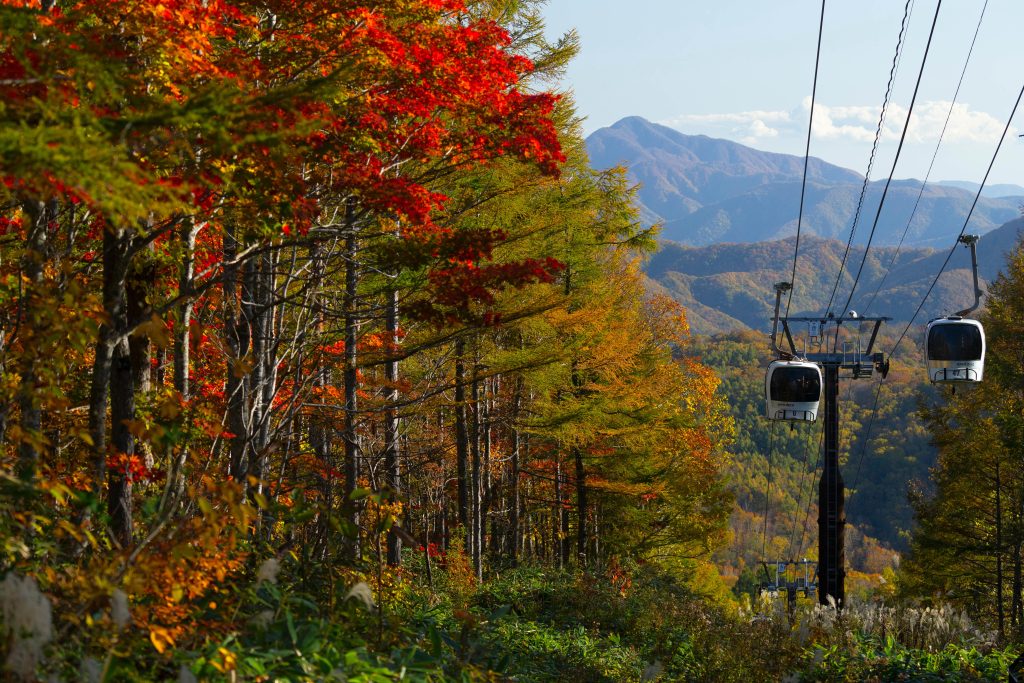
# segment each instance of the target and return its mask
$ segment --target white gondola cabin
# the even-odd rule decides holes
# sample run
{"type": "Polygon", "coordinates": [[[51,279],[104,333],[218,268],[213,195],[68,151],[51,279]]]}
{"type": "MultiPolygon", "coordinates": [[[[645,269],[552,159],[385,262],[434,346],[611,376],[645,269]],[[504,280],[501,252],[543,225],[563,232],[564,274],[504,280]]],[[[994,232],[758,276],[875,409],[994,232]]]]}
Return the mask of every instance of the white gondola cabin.
{"type": "Polygon", "coordinates": [[[770,363],[767,370],[765,383],[766,403],[766,416],[773,420],[808,421],[812,422],[816,420],[822,393],[822,373],[820,367],[812,362],[796,360],[777,360],[770,363]]]}
{"type": "Polygon", "coordinates": [[[980,322],[957,315],[952,315],[930,321],[927,327],[926,338],[926,361],[929,380],[933,383],[958,384],[973,384],[982,382],[986,347],[984,331],[980,322]]]}

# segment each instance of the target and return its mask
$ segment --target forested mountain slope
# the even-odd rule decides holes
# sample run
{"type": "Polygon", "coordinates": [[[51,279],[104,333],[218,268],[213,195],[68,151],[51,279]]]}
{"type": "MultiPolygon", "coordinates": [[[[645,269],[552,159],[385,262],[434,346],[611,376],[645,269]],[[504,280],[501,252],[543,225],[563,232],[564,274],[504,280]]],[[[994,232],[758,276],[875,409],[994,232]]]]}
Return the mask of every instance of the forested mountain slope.
{"type": "MultiPolygon", "coordinates": [[[[736,422],[736,437],[730,448],[729,488],[736,494],[737,506],[732,518],[733,542],[717,554],[721,563],[731,571],[741,572],[763,560],[817,556],[817,484],[821,474],[819,455],[822,423],[805,424],[774,423],[764,418],[764,370],[771,357],[767,337],[747,332],[703,338],[694,349],[702,361],[715,369],[723,381],[720,389],[736,422]]],[[[913,511],[907,495],[911,487],[925,491],[935,455],[929,435],[916,415],[917,403],[934,395],[917,360],[918,350],[912,340],[905,340],[879,392],[879,376],[857,381],[843,380],[840,393],[840,458],[848,493],[848,561],[854,570],[878,574],[890,563],[893,551],[901,552],[907,549],[907,535],[913,526],[913,511]],[[874,411],[876,391],[879,403],[874,411]]],[[[895,338],[891,332],[880,337],[879,347],[888,350],[895,338]]]]}
{"type": "MultiPolygon", "coordinates": [[[[730,141],[689,135],[638,117],[629,117],[591,134],[586,142],[594,167],[605,168],[621,165],[628,169],[630,179],[639,184],[638,205],[647,224],[663,223],[663,239],[699,246],[722,242],[753,242],[782,239],[796,233],[804,158],[760,151],[730,141]]],[[[974,199],[975,192],[952,183],[929,183],[922,192],[920,181],[896,178],[890,186],[877,228],[875,244],[896,245],[906,231],[906,246],[940,247],[953,241],[974,199]]],[[[808,165],[808,184],[801,230],[805,234],[846,240],[859,202],[864,176],[812,157],[808,165]]],[[[971,231],[983,234],[1017,217],[1021,197],[982,196],[972,215],[971,231]]],[[[885,180],[870,182],[863,204],[855,243],[864,243],[872,226],[885,180]]]]}
{"type": "MultiPolygon", "coordinates": [[[[738,329],[768,330],[774,302],[773,283],[790,280],[795,237],[772,242],[717,244],[695,248],[665,240],[644,268],[653,288],[675,298],[687,308],[692,328],[697,332],[711,334],[738,329]]],[[[862,314],[887,316],[905,324],[914,313],[949,254],[951,243],[940,249],[873,247],[869,252],[850,308],[862,314]]],[[[833,294],[846,243],[806,235],[801,241],[791,314],[796,315],[823,315],[833,294]]],[[[969,251],[958,246],[917,318],[918,323],[961,309],[973,302],[969,251]]],[[[979,271],[983,281],[991,281],[1003,266],[1005,255],[1017,241],[1024,219],[1015,219],[984,235],[978,244],[979,271]]],[[[863,247],[852,247],[831,310],[835,313],[845,303],[864,254],[863,247]]]]}

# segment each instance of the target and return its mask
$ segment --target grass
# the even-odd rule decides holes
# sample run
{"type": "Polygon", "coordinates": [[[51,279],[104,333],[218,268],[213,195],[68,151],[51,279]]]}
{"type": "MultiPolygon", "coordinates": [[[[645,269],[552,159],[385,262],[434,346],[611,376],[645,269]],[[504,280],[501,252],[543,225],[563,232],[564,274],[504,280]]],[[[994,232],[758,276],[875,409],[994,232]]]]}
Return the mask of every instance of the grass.
{"type": "Polygon", "coordinates": [[[263,582],[246,590],[236,629],[190,649],[182,648],[157,657],[146,642],[93,661],[59,643],[51,648],[49,667],[65,680],[100,678],[86,672],[105,668],[104,680],[231,680],[264,681],[400,681],[547,681],[608,682],[675,681],[711,682],[784,681],[791,683],[818,681],[1003,681],[1016,651],[995,646],[992,636],[952,609],[872,604],[853,605],[842,612],[826,607],[802,605],[792,626],[778,604],[764,603],[752,612],[721,604],[691,590],[683,579],[644,565],[630,569],[628,582],[599,575],[529,567],[511,570],[477,587],[467,572],[437,570],[433,591],[408,569],[390,584],[382,608],[344,597],[351,587],[339,581],[335,597],[306,594],[282,572],[279,585],[263,582]]]}

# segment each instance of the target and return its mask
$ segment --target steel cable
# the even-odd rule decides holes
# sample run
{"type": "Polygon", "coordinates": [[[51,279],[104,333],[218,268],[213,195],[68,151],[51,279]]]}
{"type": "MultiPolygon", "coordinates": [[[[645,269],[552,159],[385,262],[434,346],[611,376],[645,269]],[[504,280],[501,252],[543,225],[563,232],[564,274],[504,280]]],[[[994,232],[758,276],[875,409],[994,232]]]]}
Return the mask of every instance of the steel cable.
{"type": "Polygon", "coordinates": [[[929,180],[953,112],[972,56],[983,19],[987,8],[988,0],[985,0],[973,36],[967,56],[955,91],[928,168],[907,223],[895,251],[878,284],[867,303],[861,308],[865,313],[874,302],[898,257],[910,227],[919,207],[926,186],[929,180]]]}
{"type": "Polygon", "coordinates": [[[826,1],[822,0],[817,45],[808,128],[806,143],[796,236],[792,271],[790,280],[791,286],[787,299],[786,316],[788,317],[794,291],[802,223],[802,219],[805,201],[809,155],[809,149],[811,140],[819,70],[825,9],[826,1]]]}
{"type": "Polygon", "coordinates": [[[826,308],[826,318],[830,312],[838,289],[853,242],[869,184],[875,158],[880,141],[897,71],[900,63],[908,22],[914,0],[906,0],[904,14],[887,86],[866,171],[854,215],[847,244],[840,265],[832,292],[826,308]]]}
{"type": "Polygon", "coordinates": [[[998,155],[1024,94],[1024,85],[1022,85],[998,143],[973,201],[965,219],[962,228],[946,258],[913,315],[890,352],[889,356],[894,355],[911,327],[919,314],[942,274],[948,265],[958,245],[966,230],[998,155]]]}
{"type": "Polygon", "coordinates": [[[909,107],[907,112],[906,119],[890,172],[883,190],[862,259],[846,302],[841,310],[848,310],[863,271],[880,218],[888,191],[893,178],[912,118],[914,108],[933,39],[942,3],[942,0],[938,0],[924,53],[909,107]]]}

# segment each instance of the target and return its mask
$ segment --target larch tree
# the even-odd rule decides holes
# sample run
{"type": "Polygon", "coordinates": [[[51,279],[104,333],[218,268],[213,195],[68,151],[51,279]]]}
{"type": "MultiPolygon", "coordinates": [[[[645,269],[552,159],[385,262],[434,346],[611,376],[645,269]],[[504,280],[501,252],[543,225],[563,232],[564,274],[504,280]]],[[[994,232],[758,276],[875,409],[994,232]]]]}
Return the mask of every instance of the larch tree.
{"type": "Polygon", "coordinates": [[[934,495],[915,492],[913,500],[918,526],[913,536],[911,556],[901,566],[901,586],[905,593],[920,596],[939,594],[993,621],[1002,635],[1024,633],[1024,601],[1022,597],[1022,549],[1024,545],[1024,521],[1021,513],[1024,496],[1022,437],[1024,432],[1021,409],[1024,404],[1024,377],[1021,370],[1024,353],[1020,340],[1024,278],[1024,249],[1019,245],[1008,257],[1005,269],[991,285],[982,319],[988,344],[984,387],[978,390],[942,391],[941,402],[925,407],[922,414],[939,450],[939,461],[933,473],[934,495]]]}

